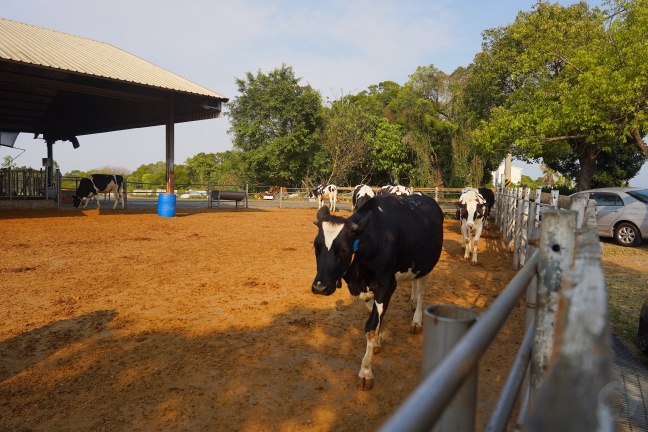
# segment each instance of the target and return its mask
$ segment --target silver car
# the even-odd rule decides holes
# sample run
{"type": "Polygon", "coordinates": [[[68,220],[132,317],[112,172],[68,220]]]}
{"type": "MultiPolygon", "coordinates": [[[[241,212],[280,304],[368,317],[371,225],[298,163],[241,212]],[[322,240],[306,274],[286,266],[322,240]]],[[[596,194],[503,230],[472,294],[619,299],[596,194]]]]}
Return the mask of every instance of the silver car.
{"type": "Polygon", "coordinates": [[[632,187],[610,187],[581,191],[571,196],[584,195],[596,202],[597,231],[599,236],[606,237],[613,237],[617,243],[623,246],[637,246],[641,244],[643,238],[648,238],[648,189],[632,187]]]}

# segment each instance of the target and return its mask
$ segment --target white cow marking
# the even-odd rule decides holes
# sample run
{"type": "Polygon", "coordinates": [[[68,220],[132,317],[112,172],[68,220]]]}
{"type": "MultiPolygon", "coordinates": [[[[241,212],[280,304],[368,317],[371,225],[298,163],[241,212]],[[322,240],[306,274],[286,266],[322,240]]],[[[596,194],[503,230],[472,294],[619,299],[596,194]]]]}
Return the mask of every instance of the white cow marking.
{"type": "Polygon", "coordinates": [[[325,244],[328,250],[330,251],[334,240],[339,234],[344,226],[343,224],[327,222],[322,222],[322,228],[324,235],[325,244]]]}
{"type": "Polygon", "coordinates": [[[395,278],[397,282],[410,281],[415,279],[418,274],[419,273],[415,273],[412,271],[413,267],[409,268],[407,272],[398,272],[395,274],[395,278]]]}

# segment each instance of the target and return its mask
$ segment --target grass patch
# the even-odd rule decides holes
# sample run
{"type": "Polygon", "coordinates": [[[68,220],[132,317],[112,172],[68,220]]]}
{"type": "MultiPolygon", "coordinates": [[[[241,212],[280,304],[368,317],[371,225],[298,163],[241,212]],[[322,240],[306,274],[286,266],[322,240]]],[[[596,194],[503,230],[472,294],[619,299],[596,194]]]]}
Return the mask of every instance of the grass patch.
{"type": "Polygon", "coordinates": [[[602,261],[605,272],[606,284],[608,296],[609,315],[610,325],[619,338],[628,344],[635,344],[637,333],[640,310],[648,295],[648,269],[646,265],[648,261],[648,244],[644,243],[641,247],[635,248],[621,247],[605,239],[603,250],[602,261]]]}

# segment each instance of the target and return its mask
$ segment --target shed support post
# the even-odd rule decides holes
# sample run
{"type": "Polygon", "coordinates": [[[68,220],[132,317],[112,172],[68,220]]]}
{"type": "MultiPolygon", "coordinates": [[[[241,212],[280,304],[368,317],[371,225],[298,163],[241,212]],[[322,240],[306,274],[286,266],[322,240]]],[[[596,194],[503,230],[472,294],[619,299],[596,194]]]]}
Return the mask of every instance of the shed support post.
{"type": "Polygon", "coordinates": [[[174,194],[175,190],[174,156],[174,129],[175,119],[174,100],[173,96],[170,96],[167,101],[167,109],[166,138],[166,194],[174,194]]]}

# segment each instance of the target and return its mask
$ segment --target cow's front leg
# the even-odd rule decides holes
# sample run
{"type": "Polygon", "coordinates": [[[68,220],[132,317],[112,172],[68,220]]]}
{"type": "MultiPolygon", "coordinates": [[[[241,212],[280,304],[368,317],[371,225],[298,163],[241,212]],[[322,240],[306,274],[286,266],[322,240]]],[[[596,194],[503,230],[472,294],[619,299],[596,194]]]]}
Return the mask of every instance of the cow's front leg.
{"type": "Polygon", "coordinates": [[[358,375],[358,389],[366,391],[373,389],[374,379],[372,365],[374,352],[374,348],[377,336],[376,331],[366,333],[367,345],[365,354],[363,358],[360,371],[358,375]]]}
{"type": "Polygon", "coordinates": [[[366,338],[367,342],[365,355],[362,360],[361,368],[358,375],[358,389],[366,391],[373,389],[374,379],[372,367],[374,353],[375,354],[380,353],[380,339],[379,335],[380,327],[380,315],[378,305],[375,301],[374,303],[374,307],[370,316],[366,324],[366,338]]]}
{"type": "Polygon", "coordinates": [[[476,228],[476,231],[472,242],[472,264],[477,265],[478,245],[479,241],[482,231],[483,226],[479,224],[476,228]]]}
{"type": "Polygon", "coordinates": [[[469,259],[472,248],[473,239],[471,235],[469,234],[468,233],[467,239],[464,246],[465,251],[464,255],[464,259],[469,259]]]}
{"type": "Polygon", "coordinates": [[[370,390],[373,388],[374,378],[372,368],[373,356],[381,351],[381,337],[383,318],[387,309],[391,295],[395,288],[397,281],[393,280],[385,293],[380,292],[374,300],[373,308],[369,318],[366,323],[365,331],[367,342],[366,351],[362,361],[361,368],[358,377],[358,388],[361,390],[370,390]]]}

